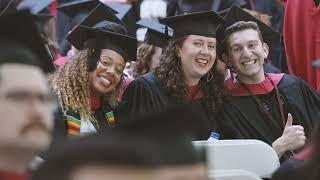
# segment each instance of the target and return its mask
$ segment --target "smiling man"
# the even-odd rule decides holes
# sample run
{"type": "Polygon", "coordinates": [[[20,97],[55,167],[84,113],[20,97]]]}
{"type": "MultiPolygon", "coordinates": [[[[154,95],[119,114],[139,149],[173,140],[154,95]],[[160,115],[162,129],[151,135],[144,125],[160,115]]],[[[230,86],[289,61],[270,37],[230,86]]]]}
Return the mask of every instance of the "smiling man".
{"type": "Polygon", "coordinates": [[[294,151],[299,149],[305,144],[306,140],[315,124],[320,118],[320,96],[316,91],[303,81],[296,77],[284,74],[279,74],[265,73],[263,67],[264,59],[268,57],[269,47],[265,42],[269,42],[272,30],[258,20],[254,18],[238,7],[234,6],[228,13],[225,18],[230,20],[228,23],[232,24],[224,28],[224,53],[223,57],[225,61],[229,63],[236,72],[236,78],[227,80],[225,84],[227,88],[231,91],[233,97],[229,103],[226,103],[219,119],[222,126],[222,135],[225,138],[259,139],[271,145],[277,153],[279,157],[287,158],[294,154],[294,151]]]}
{"type": "Polygon", "coordinates": [[[0,22],[2,26],[0,30],[0,111],[1,118],[0,119],[1,124],[0,129],[0,180],[17,179],[27,179],[28,175],[28,166],[32,159],[39,153],[47,149],[51,141],[51,132],[53,128],[53,112],[55,108],[55,102],[50,90],[45,73],[53,70],[53,66],[49,61],[49,57],[46,51],[30,14],[26,13],[20,13],[1,17],[0,22]]]}

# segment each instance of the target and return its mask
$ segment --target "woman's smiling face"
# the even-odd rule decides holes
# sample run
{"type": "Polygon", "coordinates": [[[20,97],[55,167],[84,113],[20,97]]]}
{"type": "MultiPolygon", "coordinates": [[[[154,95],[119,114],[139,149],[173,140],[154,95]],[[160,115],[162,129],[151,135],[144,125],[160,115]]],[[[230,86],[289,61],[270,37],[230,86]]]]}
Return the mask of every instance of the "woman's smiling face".
{"type": "Polygon", "coordinates": [[[123,57],[118,53],[112,50],[108,49],[102,49],[101,51],[100,58],[98,61],[96,68],[93,72],[90,72],[89,76],[90,86],[93,94],[97,96],[103,95],[110,92],[114,91],[121,81],[122,76],[124,68],[125,68],[125,61],[123,57]]]}

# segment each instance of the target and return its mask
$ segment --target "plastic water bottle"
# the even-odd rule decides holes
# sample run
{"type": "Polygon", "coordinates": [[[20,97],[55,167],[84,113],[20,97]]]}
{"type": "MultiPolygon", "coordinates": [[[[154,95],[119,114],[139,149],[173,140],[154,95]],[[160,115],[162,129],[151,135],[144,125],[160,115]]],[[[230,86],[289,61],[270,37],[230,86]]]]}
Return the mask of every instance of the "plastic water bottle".
{"type": "Polygon", "coordinates": [[[210,138],[209,136],[208,141],[216,141],[220,139],[220,134],[216,132],[211,132],[210,134],[210,138]]]}

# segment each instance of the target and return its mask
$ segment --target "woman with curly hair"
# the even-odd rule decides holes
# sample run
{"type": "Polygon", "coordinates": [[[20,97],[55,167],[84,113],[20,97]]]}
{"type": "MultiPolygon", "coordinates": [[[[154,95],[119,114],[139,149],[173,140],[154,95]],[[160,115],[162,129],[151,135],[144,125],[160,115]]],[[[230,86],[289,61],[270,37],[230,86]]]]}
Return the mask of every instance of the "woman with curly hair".
{"type": "Polygon", "coordinates": [[[124,93],[119,109],[122,117],[120,125],[146,113],[161,112],[173,105],[180,104],[191,104],[199,114],[199,119],[195,120],[199,122],[199,127],[195,127],[194,134],[196,139],[204,139],[208,138],[211,131],[215,130],[216,126],[214,116],[222,103],[224,95],[223,90],[223,83],[224,79],[223,75],[217,72],[215,68],[216,62],[216,39],[215,32],[219,24],[224,22],[223,18],[212,11],[207,11],[165,18],[159,21],[171,27],[174,31],[173,38],[163,53],[160,60],[160,66],[153,72],[144,75],[138,78],[129,85],[124,93]]]}
{"type": "Polygon", "coordinates": [[[68,135],[77,135],[95,132],[103,128],[113,127],[115,124],[113,109],[117,103],[117,98],[119,93],[119,89],[123,78],[123,70],[125,66],[125,62],[129,60],[135,59],[136,45],[136,40],[120,32],[124,27],[119,24],[106,21],[102,21],[91,27],[79,25],[70,38],[78,41],[80,51],[69,61],[56,72],[51,78],[51,82],[53,89],[59,97],[68,125],[68,135]],[[109,31],[103,30],[108,29],[109,31]]]}

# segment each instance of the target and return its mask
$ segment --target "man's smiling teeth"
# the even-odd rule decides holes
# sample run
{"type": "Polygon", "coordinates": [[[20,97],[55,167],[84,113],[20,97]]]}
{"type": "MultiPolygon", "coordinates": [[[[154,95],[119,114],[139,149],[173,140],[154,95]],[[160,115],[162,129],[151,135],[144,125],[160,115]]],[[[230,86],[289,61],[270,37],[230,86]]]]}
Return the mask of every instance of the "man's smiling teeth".
{"type": "Polygon", "coordinates": [[[254,60],[250,60],[252,61],[247,61],[240,64],[244,65],[250,65],[255,63],[257,61],[254,60]]]}

